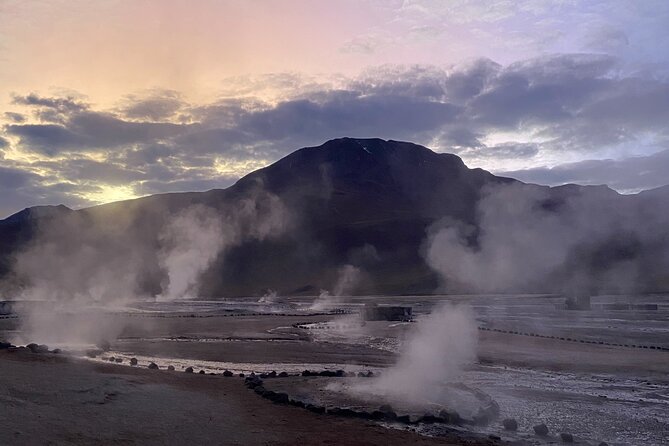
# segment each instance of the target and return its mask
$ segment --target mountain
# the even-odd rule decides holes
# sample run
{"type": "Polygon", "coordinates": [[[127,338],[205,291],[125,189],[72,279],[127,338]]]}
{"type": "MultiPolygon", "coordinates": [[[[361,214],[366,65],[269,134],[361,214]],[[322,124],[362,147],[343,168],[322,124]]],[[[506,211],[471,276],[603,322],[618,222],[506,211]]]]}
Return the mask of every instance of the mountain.
{"type": "MultiPolygon", "coordinates": [[[[502,282],[494,291],[558,291],[558,284],[583,271],[604,271],[612,265],[648,262],[647,253],[666,255],[667,237],[659,229],[665,216],[652,214],[665,203],[669,192],[648,192],[633,196],[622,196],[606,187],[563,186],[552,188],[527,184],[508,178],[498,177],[481,169],[468,169],[459,157],[405,142],[365,139],[343,138],[332,140],[320,146],[300,149],[271,165],[247,175],[231,187],[198,193],[162,194],[74,211],[63,206],[29,208],[0,222],[0,273],[5,279],[5,292],[11,293],[34,282],[77,284],[100,276],[133,277],[133,284],[141,293],[158,294],[165,291],[166,275],[164,270],[166,250],[176,242],[165,235],[175,218],[197,205],[226,223],[225,244],[198,275],[199,294],[206,296],[257,295],[270,288],[282,294],[317,294],[323,289],[360,293],[430,293],[446,283],[452,290],[469,291],[468,282],[445,273],[429,263],[432,234],[440,228],[456,225],[463,230],[464,245],[469,257],[496,250],[496,245],[486,246],[493,232],[504,234],[504,227],[497,228],[489,210],[491,191],[503,190],[501,210],[511,211],[518,196],[543,218],[518,232],[549,239],[555,231],[541,226],[548,217],[558,222],[581,221],[579,207],[610,209],[614,217],[600,221],[602,227],[617,227],[577,245],[565,254],[566,264],[541,273],[550,276],[550,283],[537,275],[536,280],[502,282]],[[617,221],[646,213],[652,213],[640,235],[617,221]],[[275,228],[269,209],[277,200],[287,217],[281,231],[275,228]],[[75,266],[83,256],[87,277],[79,277],[75,266]],[[355,283],[346,283],[349,271],[356,271],[355,283]]],[[[645,265],[646,271],[634,282],[643,290],[663,288],[666,278],[658,267],[645,265]]],[[[186,270],[201,262],[210,243],[206,241],[201,247],[194,242],[190,246],[205,251],[185,263],[186,270]]],[[[505,213],[500,225],[509,225],[509,218],[527,219],[527,215],[505,213]]],[[[610,279],[599,276],[597,286],[605,290],[610,279]]],[[[197,229],[193,238],[207,231],[197,229]]],[[[582,231],[592,230],[581,222],[582,231]]]]}

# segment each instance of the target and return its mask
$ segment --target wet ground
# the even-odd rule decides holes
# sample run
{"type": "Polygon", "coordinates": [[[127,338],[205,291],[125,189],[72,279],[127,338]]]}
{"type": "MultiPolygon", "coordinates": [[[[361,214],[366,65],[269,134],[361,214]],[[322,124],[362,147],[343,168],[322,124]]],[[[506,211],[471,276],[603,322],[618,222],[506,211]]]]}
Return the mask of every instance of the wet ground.
{"type": "MultiPolygon", "coordinates": [[[[417,320],[429,312],[437,302],[447,300],[472,306],[479,326],[478,361],[458,376],[458,381],[484,392],[500,404],[500,418],[517,418],[520,432],[513,434],[503,431],[498,420],[485,427],[470,428],[507,439],[542,444],[557,440],[559,432],[571,432],[580,443],[666,445],[669,431],[669,298],[665,295],[638,296],[603,296],[593,298],[591,310],[566,310],[563,298],[551,296],[451,296],[353,297],[327,311],[312,311],[309,298],[291,298],[273,303],[260,303],[255,299],[145,303],[111,311],[103,309],[92,310],[101,326],[114,335],[110,351],[89,360],[109,362],[111,356],[125,364],[134,356],[142,367],[153,361],[162,368],[172,365],[178,371],[190,366],[208,373],[220,373],[225,369],[238,373],[281,371],[296,374],[305,369],[382,372],[394,362],[406,336],[416,323],[390,322],[371,322],[361,325],[353,314],[370,301],[412,306],[417,320]],[[552,435],[546,440],[537,439],[530,427],[541,422],[547,423],[552,435]]],[[[82,356],[93,346],[67,338],[68,327],[85,327],[77,332],[85,337],[97,329],[83,323],[89,315],[57,314],[60,323],[28,340],[17,317],[0,318],[0,337],[23,343],[33,341],[62,346],[82,356]]],[[[426,434],[440,435],[440,425],[419,427],[426,434]]]]}

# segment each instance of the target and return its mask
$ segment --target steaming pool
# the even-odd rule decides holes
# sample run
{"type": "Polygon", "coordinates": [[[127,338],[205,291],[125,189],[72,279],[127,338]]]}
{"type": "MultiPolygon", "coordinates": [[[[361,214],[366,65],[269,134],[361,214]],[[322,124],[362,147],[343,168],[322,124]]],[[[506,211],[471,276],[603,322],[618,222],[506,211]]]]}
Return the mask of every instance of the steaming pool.
{"type": "MultiPolygon", "coordinates": [[[[173,366],[178,373],[188,367],[219,375],[226,369],[237,374],[286,372],[294,377],[272,382],[278,390],[335,404],[355,406],[353,381],[333,379],[307,380],[297,376],[304,370],[343,370],[351,374],[372,372],[383,377],[396,362],[411,335],[438,303],[444,300],[468,305],[474,313],[478,341],[474,361],[454,375],[450,372],[445,386],[457,383],[484,393],[499,405],[499,418],[484,426],[469,425],[456,428],[533,444],[559,441],[559,432],[569,432],[582,444],[666,445],[669,428],[669,297],[665,295],[603,296],[592,298],[592,310],[565,310],[563,298],[552,296],[449,296],[351,297],[333,307],[317,311],[311,309],[312,297],[283,298],[278,302],[258,302],[257,298],[226,300],[163,302],[145,302],[117,309],[91,309],[81,312],[53,310],[27,321],[26,311],[5,315],[0,321],[0,336],[19,344],[38,342],[62,348],[89,361],[121,360],[120,366],[129,366],[131,357],[137,359],[139,368],[154,362],[162,369],[173,366]],[[371,300],[387,304],[412,306],[417,322],[368,322],[362,325],[354,313],[371,300]],[[88,359],[85,351],[95,348],[100,332],[110,343],[110,350],[88,359]],[[519,431],[515,433],[502,430],[500,420],[511,417],[518,421],[519,431]],[[537,438],[531,427],[544,421],[551,433],[547,439],[537,438]]],[[[454,426],[429,424],[415,426],[423,433],[437,436],[454,426]]],[[[440,378],[445,371],[429,368],[425,376],[440,378]]],[[[452,401],[454,408],[466,413],[463,402],[452,401]]],[[[443,353],[448,356],[450,347],[445,345],[443,353]]],[[[422,409],[411,408],[417,415],[422,409]]]]}

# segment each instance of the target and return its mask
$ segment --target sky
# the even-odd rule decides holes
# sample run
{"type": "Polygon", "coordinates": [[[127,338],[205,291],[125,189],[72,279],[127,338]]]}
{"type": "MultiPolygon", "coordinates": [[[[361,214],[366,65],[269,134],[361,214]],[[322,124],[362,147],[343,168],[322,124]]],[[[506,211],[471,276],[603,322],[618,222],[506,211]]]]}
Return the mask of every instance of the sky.
{"type": "Polygon", "coordinates": [[[622,193],[632,193],[669,184],[669,2],[662,0],[485,0],[91,0],[0,0],[0,219],[32,205],[63,204],[75,208],[158,193],[229,187],[244,174],[269,164],[299,148],[343,136],[404,140],[461,156],[467,165],[538,184],[605,184],[622,193]]]}

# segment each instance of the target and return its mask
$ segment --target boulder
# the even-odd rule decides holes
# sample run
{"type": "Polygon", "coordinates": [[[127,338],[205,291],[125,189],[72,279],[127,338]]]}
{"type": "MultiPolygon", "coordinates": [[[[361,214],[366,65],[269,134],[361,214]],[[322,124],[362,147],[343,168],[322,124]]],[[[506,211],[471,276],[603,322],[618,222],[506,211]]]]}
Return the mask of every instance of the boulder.
{"type": "Polygon", "coordinates": [[[184,372],[187,373],[192,373],[194,372],[193,368],[189,366],[189,367],[186,368],[184,372]]]}
{"type": "Polygon", "coordinates": [[[505,430],[512,431],[517,431],[518,428],[518,424],[516,420],[511,418],[507,418],[502,421],[502,424],[505,430]]]}
{"type": "Polygon", "coordinates": [[[35,343],[30,343],[25,347],[33,353],[37,353],[39,354],[43,353],[47,353],[50,351],[49,350],[48,346],[44,345],[39,345],[35,343]]]}
{"type": "Polygon", "coordinates": [[[153,362],[151,362],[148,366],[149,369],[153,370],[157,370],[159,368],[158,365],[153,362]]]}
{"type": "Polygon", "coordinates": [[[206,372],[204,370],[200,370],[198,373],[202,375],[204,375],[206,372]]]}
{"type": "Polygon", "coordinates": [[[411,419],[409,415],[400,415],[402,416],[397,416],[396,421],[402,423],[407,424],[411,423],[411,419]]]}
{"type": "Polygon", "coordinates": [[[134,366],[138,364],[138,360],[134,357],[130,359],[130,365],[134,366]]]}
{"type": "Polygon", "coordinates": [[[572,443],[574,442],[573,435],[569,433],[563,432],[564,433],[560,433],[560,437],[563,443],[572,443]]]}
{"type": "Polygon", "coordinates": [[[115,361],[117,363],[122,363],[123,361],[123,359],[121,358],[116,358],[115,361]]]}
{"type": "Polygon", "coordinates": [[[283,371],[279,373],[278,376],[279,377],[287,377],[288,375],[288,373],[284,371],[283,371]]]}
{"type": "Polygon", "coordinates": [[[428,424],[438,423],[442,423],[445,421],[442,417],[436,416],[432,414],[424,414],[420,420],[420,422],[428,424]]]}
{"type": "Polygon", "coordinates": [[[12,345],[11,343],[4,342],[0,342],[0,350],[3,350],[8,349],[13,346],[12,345]]]}
{"type": "Polygon", "coordinates": [[[232,371],[226,370],[223,372],[223,376],[226,377],[232,377],[233,375],[232,371]]]}
{"type": "Polygon", "coordinates": [[[452,411],[441,410],[439,413],[439,417],[443,419],[445,423],[453,424],[456,425],[460,425],[463,421],[461,417],[458,412],[452,411]]]}
{"type": "Polygon", "coordinates": [[[325,407],[313,405],[314,404],[308,404],[307,406],[306,404],[306,409],[312,412],[320,414],[324,414],[325,412],[325,407]]]}
{"type": "Polygon", "coordinates": [[[274,394],[273,398],[271,398],[271,401],[278,404],[288,404],[289,402],[289,398],[288,394],[280,392],[278,392],[274,394]]]}
{"type": "Polygon", "coordinates": [[[541,423],[541,424],[533,426],[533,429],[536,435],[541,436],[547,436],[549,432],[549,430],[547,426],[543,423],[541,423]]]}
{"type": "Polygon", "coordinates": [[[175,369],[176,368],[172,365],[169,365],[167,368],[168,371],[174,371],[175,369]]]}

